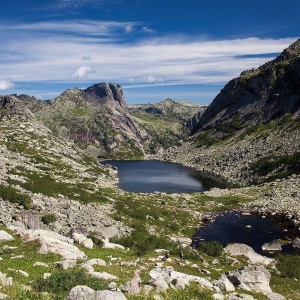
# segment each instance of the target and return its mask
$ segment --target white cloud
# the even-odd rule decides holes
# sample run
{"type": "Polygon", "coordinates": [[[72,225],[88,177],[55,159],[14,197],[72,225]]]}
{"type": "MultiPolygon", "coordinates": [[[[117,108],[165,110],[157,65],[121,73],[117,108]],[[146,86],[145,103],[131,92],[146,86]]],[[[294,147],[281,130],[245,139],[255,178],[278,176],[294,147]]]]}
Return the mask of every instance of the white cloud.
{"type": "Polygon", "coordinates": [[[73,78],[81,78],[85,77],[89,74],[91,74],[95,73],[95,71],[93,67],[89,66],[82,66],[78,68],[71,76],[73,78]]]}
{"type": "Polygon", "coordinates": [[[152,33],[155,31],[151,29],[146,26],[143,26],[142,29],[143,32],[148,33],[152,33]]]}
{"type": "Polygon", "coordinates": [[[4,79],[0,80],[0,90],[7,90],[12,88],[16,85],[12,82],[12,80],[8,78],[2,78],[4,79]]]}
{"type": "Polygon", "coordinates": [[[129,36],[123,33],[125,28],[138,28],[139,23],[88,21],[43,22],[28,24],[6,25],[0,24],[0,50],[2,58],[0,64],[0,75],[14,79],[14,82],[47,82],[56,81],[72,83],[76,84],[78,78],[96,82],[100,80],[105,81],[119,82],[126,85],[132,84],[141,86],[145,84],[160,85],[183,84],[222,84],[239,74],[243,70],[259,66],[273,57],[298,38],[272,39],[246,38],[242,39],[204,40],[200,38],[176,37],[149,38],[138,41],[126,40],[129,36]],[[93,66],[83,66],[79,67],[83,60],[88,61],[92,56],[93,66]],[[99,74],[101,69],[101,77],[99,80],[99,74]]]}
{"type": "Polygon", "coordinates": [[[134,26],[131,24],[129,24],[125,26],[124,30],[126,33],[130,33],[134,31],[134,26]]]}

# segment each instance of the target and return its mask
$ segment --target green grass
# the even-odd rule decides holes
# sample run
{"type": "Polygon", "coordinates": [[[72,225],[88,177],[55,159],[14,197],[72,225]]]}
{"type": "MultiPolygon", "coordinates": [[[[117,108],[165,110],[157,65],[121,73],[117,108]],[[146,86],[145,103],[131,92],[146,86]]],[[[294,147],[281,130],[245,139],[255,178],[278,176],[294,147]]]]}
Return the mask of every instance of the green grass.
{"type": "Polygon", "coordinates": [[[17,203],[23,205],[25,209],[29,209],[31,207],[32,201],[30,197],[28,195],[21,193],[14,188],[10,185],[6,186],[2,185],[0,185],[0,197],[4,200],[14,203],[17,203]]]}

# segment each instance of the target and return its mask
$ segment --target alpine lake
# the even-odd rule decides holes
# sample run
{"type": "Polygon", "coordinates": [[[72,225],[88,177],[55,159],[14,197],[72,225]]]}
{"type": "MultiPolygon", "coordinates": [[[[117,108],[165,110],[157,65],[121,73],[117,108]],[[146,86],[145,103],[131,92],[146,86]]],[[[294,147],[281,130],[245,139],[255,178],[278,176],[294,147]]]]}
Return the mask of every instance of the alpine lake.
{"type": "MultiPolygon", "coordinates": [[[[231,186],[213,174],[202,172],[180,164],[155,160],[107,160],[100,162],[105,165],[111,165],[117,168],[119,181],[119,188],[129,192],[146,193],[160,192],[171,193],[190,193],[207,191],[214,187],[221,188],[226,188],[231,186]]],[[[261,246],[274,240],[291,240],[297,236],[297,229],[292,222],[281,216],[262,216],[255,214],[244,214],[234,211],[217,214],[213,221],[209,222],[204,226],[198,229],[192,238],[195,246],[199,246],[202,241],[207,241],[218,240],[224,247],[229,243],[244,243],[250,246],[258,253],[263,254],[261,246]]],[[[294,252],[290,245],[282,246],[282,252],[289,253],[294,252]]],[[[270,253],[263,253],[268,255],[270,253]]]]}

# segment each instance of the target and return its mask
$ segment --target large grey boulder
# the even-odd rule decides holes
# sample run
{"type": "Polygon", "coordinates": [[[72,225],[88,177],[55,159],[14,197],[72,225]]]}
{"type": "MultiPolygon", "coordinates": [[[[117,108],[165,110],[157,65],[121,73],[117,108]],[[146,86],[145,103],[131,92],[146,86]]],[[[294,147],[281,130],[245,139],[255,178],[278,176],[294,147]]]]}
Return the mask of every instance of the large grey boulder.
{"type": "Polygon", "coordinates": [[[234,286],[231,282],[226,276],[225,274],[222,274],[220,278],[219,279],[212,282],[214,286],[216,286],[222,290],[229,292],[235,291],[235,287],[234,286]]]}
{"type": "Polygon", "coordinates": [[[121,291],[130,295],[137,295],[141,293],[142,287],[142,281],[139,275],[137,273],[135,276],[121,287],[121,291]]]}
{"type": "Polygon", "coordinates": [[[268,265],[274,262],[274,259],[263,256],[258,254],[249,246],[245,244],[235,243],[229,245],[224,248],[224,252],[230,255],[235,256],[239,256],[243,255],[249,259],[251,263],[255,264],[259,264],[268,265]]]}
{"type": "Polygon", "coordinates": [[[271,274],[264,266],[260,265],[255,265],[253,266],[247,266],[241,269],[228,272],[226,276],[231,282],[234,286],[245,290],[250,291],[261,293],[265,295],[272,293],[269,283],[271,278],[271,274]]]}
{"type": "Polygon", "coordinates": [[[264,251],[273,252],[273,251],[277,252],[278,251],[282,251],[282,247],[280,242],[281,241],[277,239],[273,241],[272,242],[263,244],[262,249],[264,251]]]}
{"type": "Polygon", "coordinates": [[[73,245],[73,240],[52,231],[42,230],[26,230],[21,232],[20,232],[23,238],[28,241],[33,240],[37,240],[41,246],[38,252],[42,254],[46,254],[51,253],[61,255],[64,259],[69,260],[86,260],[86,254],[73,245]]]}
{"type": "Polygon", "coordinates": [[[206,279],[201,277],[187,274],[175,271],[174,271],[173,267],[169,266],[165,267],[158,267],[152,270],[151,270],[149,274],[152,279],[153,280],[157,282],[162,282],[165,286],[164,282],[165,282],[174,288],[184,288],[190,284],[191,282],[195,282],[199,284],[201,286],[208,289],[214,289],[213,284],[206,279]]]}
{"type": "Polygon", "coordinates": [[[280,294],[276,293],[272,293],[268,295],[267,296],[267,300],[286,300],[286,298],[280,294]]]}
{"type": "Polygon", "coordinates": [[[92,289],[86,286],[77,286],[73,288],[72,288],[65,300],[126,300],[126,297],[121,292],[105,290],[103,291],[95,291],[92,289]]]}
{"type": "Polygon", "coordinates": [[[300,250],[300,238],[296,238],[292,241],[292,245],[294,249],[299,250],[300,250]]]}
{"type": "Polygon", "coordinates": [[[0,230],[0,242],[4,242],[14,240],[13,236],[12,236],[5,231],[4,230],[0,230]]]}

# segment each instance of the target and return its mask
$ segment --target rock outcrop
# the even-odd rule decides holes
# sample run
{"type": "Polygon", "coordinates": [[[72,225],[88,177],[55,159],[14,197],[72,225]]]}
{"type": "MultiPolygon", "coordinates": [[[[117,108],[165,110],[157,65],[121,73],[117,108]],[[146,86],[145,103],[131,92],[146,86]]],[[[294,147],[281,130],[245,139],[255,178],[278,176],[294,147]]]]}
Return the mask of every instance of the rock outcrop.
{"type": "Polygon", "coordinates": [[[300,39],[299,39],[274,60],[267,63],[256,69],[248,70],[241,73],[240,77],[235,78],[228,82],[204,113],[194,130],[194,132],[206,130],[210,128],[215,129],[219,136],[224,135],[228,135],[229,131],[236,131],[253,126],[259,123],[266,123],[283,116],[287,114],[298,116],[300,111],[300,39]]]}

